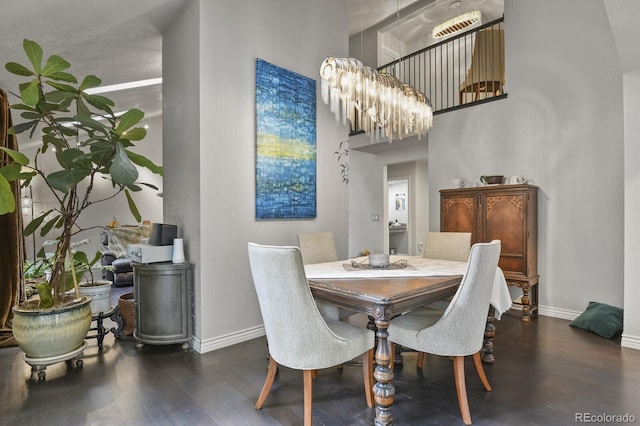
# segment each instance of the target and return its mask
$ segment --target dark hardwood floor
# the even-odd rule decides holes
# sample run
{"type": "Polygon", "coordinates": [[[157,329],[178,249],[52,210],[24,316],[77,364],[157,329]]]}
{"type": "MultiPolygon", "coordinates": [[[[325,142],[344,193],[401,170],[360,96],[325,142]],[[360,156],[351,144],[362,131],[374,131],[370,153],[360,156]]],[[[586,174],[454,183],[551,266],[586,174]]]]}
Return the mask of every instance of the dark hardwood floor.
{"type": "MultiPolygon", "coordinates": [[[[131,336],[117,341],[110,334],[105,338],[103,351],[99,353],[96,340],[89,340],[82,369],[61,363],[48,367],[46,381],[40,382],[30,378],[30,370],[17,347],[0,349],[0,425],[297,425],[302,424],[303,408],[302,373],[282,367],[262,411],[253,408],[264,381],[267,366],[265,339],[261,338],[209,353],[183,352],[179,345],[147,346],[139,352],[131,336]]],[[[640,351],[622,348],[617,343],[568,326],[568,321],[541,316],[529,323],[521,323],[516,311],[496,323],[495,364],[484,366],[494,391],[485,393],[469,359],[466,364],[469,404],[475,425],[575,425],[577,412],[595,415],[632,415],[640,422],[640,351]]],[[[403,353],[404,365],[397,368],[394,381],[396,396],[392,412],[397,425],[461,425],[451,363],[447,358],[428,356],[423,370],[416,370],[416,353],[403,353]]],[[[375,411],[366,407],[360,367],[322,369],[314,385],[313,425],[371,425],[375,411]]]]}

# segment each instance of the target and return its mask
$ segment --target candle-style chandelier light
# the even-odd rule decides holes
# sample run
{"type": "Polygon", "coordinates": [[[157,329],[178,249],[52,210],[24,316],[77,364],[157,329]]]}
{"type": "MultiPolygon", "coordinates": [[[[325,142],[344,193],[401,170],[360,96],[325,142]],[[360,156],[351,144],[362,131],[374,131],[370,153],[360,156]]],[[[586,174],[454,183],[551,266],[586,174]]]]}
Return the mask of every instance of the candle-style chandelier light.
{"type": "Polygon", "coordinates": [[[433,121],[433,112],[429,101],[424,94],[410,85],[401,82],[393,75],[379,72],[353,58],[339,58],[327,57],[320,66],[321,86],[321,96],[324,102],[330,105],[330,110],[335,114],[337,123],[341,120],[345,126],[348,119],[354,131],[363,131],[377,137],[386,136],[389,140],[400,139],[409,134],[417,134],[419,138],[425,136],[433,121]]]}

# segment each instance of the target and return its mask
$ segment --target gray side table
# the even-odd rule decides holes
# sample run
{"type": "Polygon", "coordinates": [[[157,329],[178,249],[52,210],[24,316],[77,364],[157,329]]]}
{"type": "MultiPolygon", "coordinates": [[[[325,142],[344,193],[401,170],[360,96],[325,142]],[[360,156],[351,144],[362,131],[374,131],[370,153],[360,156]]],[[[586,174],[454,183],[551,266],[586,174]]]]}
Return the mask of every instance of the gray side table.
{"type": "Polygon", "coordinates": [[[168,262],[145,264],[133,263],[134,291],[136,310],[136,322],[133,336],[137,342],[136,347],[141,350],[145,344],[161,345],[181,343],[184,350],[189,350],[192,333],[192,299],[191,264],[187,262],[176,264],[168,262]]]}

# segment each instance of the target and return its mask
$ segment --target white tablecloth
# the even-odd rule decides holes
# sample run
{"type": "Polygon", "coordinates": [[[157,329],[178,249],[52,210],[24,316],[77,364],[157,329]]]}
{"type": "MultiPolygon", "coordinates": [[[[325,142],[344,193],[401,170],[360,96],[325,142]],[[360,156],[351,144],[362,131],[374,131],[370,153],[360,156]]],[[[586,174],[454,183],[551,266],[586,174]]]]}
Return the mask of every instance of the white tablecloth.
{"type": "MultiPolygon", "coordinates": [[[[343,260],[339,261],[305,265],[306,276],[308,280],[319,279],[369,278],[436,276],[464,275],[468,263],[424,258],[420,256],[390,256],[390,263],[406,259],[407,267],[399,269],[367,269],[351,268],[351,260],[343,260]]],[[[498,266],[496,272],[490,305],[495,308],[495,318],[499,320],[502,314],[511,307],[512,302],[503,272],[498,266]]],[[[359,257],[352,260],[366,263],[367,257],[359,257]]]]}

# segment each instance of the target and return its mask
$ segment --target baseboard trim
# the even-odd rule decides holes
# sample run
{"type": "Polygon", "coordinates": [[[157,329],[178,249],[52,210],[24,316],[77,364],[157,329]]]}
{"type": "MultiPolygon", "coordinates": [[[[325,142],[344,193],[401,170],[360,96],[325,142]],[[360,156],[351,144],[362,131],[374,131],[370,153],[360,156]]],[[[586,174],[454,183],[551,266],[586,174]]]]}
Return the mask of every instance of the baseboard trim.
{"type": "Polygon", "coordinates": [[[640,350],[640,336],[634,336],[628,335],[623,333],[621,339],[621,346],[627,348],[633,349],[640,350]]]}
{"type": "MultiPolygon", "coordinates": [[[[581,312],[570,310],[539,305],[537,312],[539,315],[557,318],[569,320],[573,320],[574,319],[581,314],[581,312]]],[[[522,311],[522,306],[514,303],[510,309],[517,311],[522,311]]]]}
{"type": "Polygon", "coordinates": [[[573,320],[579,316],[582,312],[578,311],[552,307],[546,306],[539,306],[538,310],[540,315],[569,320],[573,320]]]}
{"type": "MultiPolygon", "coordinates": [[[[199,353],[204,353],[223,348],[247,341],[256,338],[264,336],[265,334],[264,325],[258,326],[216,337],[202,341],[198,338],[194,336],[191,345],[193,349],[199,353]]],[[[583,312],[539,305],[538,310],[539,315],[568,320],[573,320],[583,312]]],[[[640,336],[634,336],[623,334],[621,340],[621,346],[623,347],[640,350],[640,336]]],[[[519,306],[513,305],[512,309],[519,310],[519,306]]]]}
{"type": "Polygon", "coordinates": [[[261,337],[265,335],[265,330],[263,325],[258,326],[216,337],[202,341],[194,335],[192,343],[192,348],[199,353],[204,353],[220,349],[240,343],[256,338],[261,337]]]}

